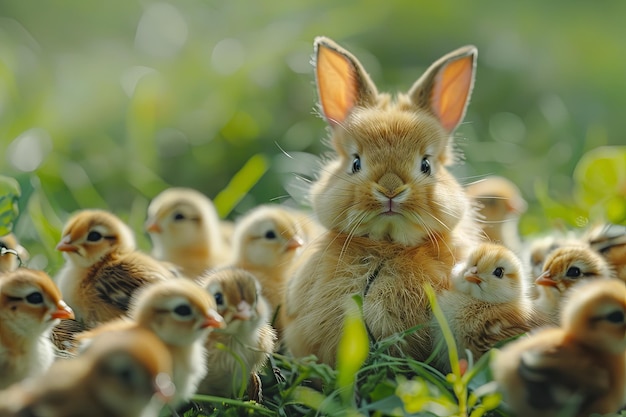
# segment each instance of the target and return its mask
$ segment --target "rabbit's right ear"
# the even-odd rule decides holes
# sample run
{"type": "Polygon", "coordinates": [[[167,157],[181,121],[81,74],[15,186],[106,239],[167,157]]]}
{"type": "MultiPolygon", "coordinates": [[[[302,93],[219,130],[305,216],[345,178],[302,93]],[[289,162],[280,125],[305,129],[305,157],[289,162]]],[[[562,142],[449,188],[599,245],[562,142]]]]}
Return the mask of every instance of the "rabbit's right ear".
{"type": "Polygon", "coordinates": [[[314,42],[316,79],[317,86],[321,109],[328,123],[332,126],[340,125],[347,117],[352,109],[356,106],[375,103],[377,93],[377,89],[357,59],[330,39],[325,37],[317,37],[314,42]]]}

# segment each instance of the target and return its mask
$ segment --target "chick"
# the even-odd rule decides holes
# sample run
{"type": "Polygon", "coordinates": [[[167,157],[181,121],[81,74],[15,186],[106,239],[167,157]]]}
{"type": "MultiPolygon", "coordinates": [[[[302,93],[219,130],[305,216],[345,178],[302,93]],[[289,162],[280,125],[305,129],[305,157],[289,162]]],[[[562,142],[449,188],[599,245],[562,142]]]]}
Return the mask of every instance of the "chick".
{"type": "Polygon", "coordinates": [[[294,210],[275,205],[264,205],[253,209],[236,222],[234,237],[234,258],[233,265],[251,272],[258,280],[261,285],[261,293],[268,302],[272,311],[271,322],[280,333],[283,327],[281,316],[277,313],[283,304],[292,261],[305,242],[306,237],[300,224],[300,219],[294,210]]]}
{"type": "Polygon", "coordinates": [[[174,407],[189,399],[196,391],[198,384],[206,374],[206,351],[203,344],[211,330],[224,326],[224,319],[217,313],[215,300],[196,283],[185,279],[175,279],[152,284],[139,291],[134,299],[129,313],[130,318],[109,322],[77,336],[82,345],[90,346],[94,336],[114,330],[140,327],[151,330],[161,339],[169,351],[173,362],[173,379],[177,392],[171,402],[174,407]]]}
{"type": "Polygon", "coordinates": [[[598,254],[586,246],[565,246],[554,250],[548,256],[544,264],[542,273],[537,277],[536,282],[539,295],[534,303],[537,309],[546,316],[552,324],[558,325],[560,304],[565,293],[574,285],[583,280],[614,277],[614,273],[604,259],[598,254]]]}
{"type": "Polygon", "coordinates": [[[54,349],[49,337],[52,327],[62,319],[74,318],[72,310],[61,298],[61,293],[47,274],[41,271],[20,268],[0,275],[0,389],[5,388],[11,384],[43,372],[51,365],[54,359],[54,349]]]}
{"type": "MultiPolygon", "coordinates": [[[[438,302],[445,315],[455,339],[460,354],[465,357],[465,349],[469,350],[474,360],[477,360],[497,343],[529,331],[533,320],[533,311],[531,302],[525,293],[525,279],[521,261],[512,251],[501,245],[490,243],[481,243],[473,250],[465,261],[455,266],[452,277],[452,289],[443,291],[438,297],[438,302]]],[[[447,350],[440,327],[434,318],[432,323],[435,344],[441,343],[444,349],[437,362],[438,367],[446,373],[450,370],[447,350]]]]}
{"type": "Polygon", "coordinates": [[[527,203],[523,198],[519,189],[515,184],[506,178],[498,176],[489,176],[466,187],[467,194],[479,204],[479,212],[482,220],[480,225],[487,240],[502,244],[512,250],[519,250],[521,245],[518,229],[518,223],[520,216],[527,210],[527,203]]]}
{"type": "Polygon", "coordinates": [[[498,352],[491,366],[494,377],[504,395],[505,400],[516,415],[543,417],[559,415],[566,408],[572,411],[566,415],[586,417],[593,413],[615,413],[624,404],[626,356],[626,287],[624,283],[615,279],[589,281],[578,286],[572,292],[563,308],[560,328],[547,328],[510,344],[498,352]]]}
{"type": "Polygon", "coordinates": [[[585,236],[586,240],[590,245],[592,249],[600,253],[614,269],[617,277],[626,283],[626,226],[622,225],[608,224],[604,224],[592,228],[585,236]]]}
{"type": "Polygon", "coordinates": [[[270,310],[260,292],[259,283],[252,274],[244,270],[235,268],[225,268],[207,275],[203,282],[206,289],[216,300],[218,312],[224,317],[227,328],[210,333],[205,344],[208,354],[208,371],[198,390],[199,393],[229,397],[236,397],[248,375],[254,380],[257,372],[263,367],[274,347],[276,336],[274,330],[268,323],[270,310]],[[227,349],[221,349],[221,344],[227,349]]]}
{"type": "Polygon", "coordinates": [[[0,238],[0,273],[5,272],[13,271],[19,267],[22,264],[27,261],[29,257],[29,253],[24,247],[20,245],[15,235],[11,233],[0,238]]]}
{"type": "Polygon", "coordinates": [[[153,333],[144,329],[130,329],[100,335],[79,357],[55,362],[48,372],[43,375],[14,386],[0,394],[0,417],[30,416],[35,417],[67,417],[72,416],[109,417],[156,417],[163,405],[173,395],[175,388],[171,381],[172,361],[167,349],[153,333]]]}
{"type": "MultiPolygon", "coordinates": [[[[152,253],[154,257],[173,263],[181,267],[184,275],[191,278],[196,278],[208,269],[224,264],[228,261],[228,254],[225,245],[219,218],[211,200],[200,192],[190,188],[170,188],[163,191],[152,200],[149,206],[145,227],[151,238],[153,245],[152,253]]],[[[228,225],[223,225],[226,230],[228,225]]]]}
{"type": "Polygon", "coordinates": [[[118,217],[104,210],[83,210],[71,217],[66,224],[62,233],[62,239],[55,248],[65,254],[66,263],[56,276],[60,290],[67,302],[75,311],[76,319],[89,328],[106,321],[120,317],[126,313],[131,297],[136,290],[145,285],[174,277],[175,273],[171,268],[147,255],[135,250],[135,241],[131,230],[118,217]]]}

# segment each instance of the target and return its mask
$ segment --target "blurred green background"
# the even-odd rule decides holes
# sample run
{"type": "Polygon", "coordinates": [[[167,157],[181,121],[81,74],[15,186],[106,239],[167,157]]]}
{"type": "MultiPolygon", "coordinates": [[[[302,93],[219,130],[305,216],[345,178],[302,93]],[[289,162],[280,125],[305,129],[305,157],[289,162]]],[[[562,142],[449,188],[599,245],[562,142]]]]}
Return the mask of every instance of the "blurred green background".
{"type": "Polygon", "coordinates": [[[505,175],[519,185],[530,207],[520,223],[523,235],[542,233],[559,225],[582,227],[598,219],[626,222],[626,167],[625,134],[626,73],[625,30],[626,2],[552,1],[369,1],[303,0],[298,1],[192,0],[167,1],[2,0],[0,10],[0,173],[18,179],[23,193],[19,201],[21,213],[15,231],[32,254],[31,266],[56,271],[62,258],[53,250],[69,212],[88,207],[108,208],[129,222],[138,234],[140,248],[150,247],[141,227],[149,200],[168,185],[191,186],[214,198],[222,216],[233,219],[256,204],[285,201],[291,192],[299,202],[305,182],[297,180],[293,171],[311,177],[317,155],[324,152],[325,123],[315,113],[315,93],[311,61],[313,37],[327,34],[353,52],[364,64],[381,91],[406,90],[437,57],[464,44],[475,44],[479,51],[476,85],[465,122],[456,132],[457,142],[466,159],[453,170],[463,184],[491,174],[505,175]]]}

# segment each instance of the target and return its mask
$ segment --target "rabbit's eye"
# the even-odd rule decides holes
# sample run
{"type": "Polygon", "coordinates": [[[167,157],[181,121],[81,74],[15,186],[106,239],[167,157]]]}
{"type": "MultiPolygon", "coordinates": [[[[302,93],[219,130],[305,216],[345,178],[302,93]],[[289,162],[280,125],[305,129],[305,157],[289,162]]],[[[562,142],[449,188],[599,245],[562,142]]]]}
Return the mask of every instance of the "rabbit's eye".
{"type": "Polygon", "coordinates": [[[570,278],[577,278],[581,276],[581,272],[580,268],[573,266],[566,271],[566,276],[570,278]]]}
{"type": "Polygon", "coordinates": [[[361,161],[359,155],[355,154],[354,157],[355,158],[352,163],[352,173],[355,173],[360,171],[361,169],[361,161]]]}
{"type": "Polygon", "coordinates": [[[431,173],[431,166],[427,156],[426,156],[422,159],[421,164],[421,172],[427,175],[430,175],[431,173]]]}
{"type": "Polygon", "coordinates": [[[504,269],[501,267],[497,267],[493,272],[492,274],[498,278],[502,278],[504,274],[504,269]]]}

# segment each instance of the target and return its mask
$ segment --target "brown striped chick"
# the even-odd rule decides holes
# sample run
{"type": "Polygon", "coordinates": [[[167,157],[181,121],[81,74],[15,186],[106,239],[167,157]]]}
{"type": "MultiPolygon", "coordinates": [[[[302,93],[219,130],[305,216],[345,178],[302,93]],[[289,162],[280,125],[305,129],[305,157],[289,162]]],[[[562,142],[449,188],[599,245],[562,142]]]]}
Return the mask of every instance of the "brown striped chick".
{"type": "MultiPolygon", "coordinates": [[[[260,293],[259,283],[251,273],[237,268],[225,268],[207,275],[203,282],[206,289],[216,300],[218,312],[224,317],[226,328],[211,333],[205,343],[208,354],[208,369],[207,376],[200,385],[198,392],[202,394],[216,395],[235,398],[246,381],[243,381],[244,375],[249,376],[248,380],[256,381],[257,375],[273,351],[276,337],[274,330],[268,323],[270,310],[260,293]],[[226,349],[219,348],[221,343],[226,349]]],[[[259,397],[255,391],[251,396],[259,397]]]]}
{"type": "Polygon", "coordinates": [[[228,254],[223,237],[219,218],[211,200],[200,192],[190,188],[170,188],[163,191],[152,200],[149,206],[145,228],[149,234],[153,245],[152,253],[155,258],[170,262],[181,267],[184,275],[194,279],[202,274],[207,270],[226,263],[228,259],[228,254]]]}
{"type": "Polygon", "coordinates": [[[535,308],[553,324],[558,325],[560,314],[560,307],[563,297],[570,288],[584,280],[600,278],[612,278],[615,274],[604,259],[594,251],[584,246],[567,246],[555,249],[548,256],[544,264],[542,273],[535,280],[540,295],[534,302],[535,308]]]}
{"type": "Polygon", "coordinates": [[[72,310],[61,298],[61,293],[47,274],[41,271],[20,268],[15,271],[5,273],[0,276],[0,389],[4,388],[25,378],[40,374],[50,367],[54,359],[54,348],[49,338],[52,327],[61,319],[74,318],[72,310]]]}
{"type": "Polygon", "coordinates": [[[133,301],[129,319],[108,322],[92,330],[77,336],[82,346],[89,346],[94,336],[114,330],[138,327],[151,330],[162,340],[168,349],[173,361],[173,381],[176,387],[176,393],[172,401],[173,406],[177,406],[190,399],[197,389],[199,383],[206,374],[206,351],[204,344],[207,337],[213,329],[225,326],[224,319],[217,313],[215,300],[196,283],[185,279],[177,279],[152,284],[139,291],[133,301]]]}
{"type": "Polygon", "coordinates": [[[0,273],[5,272],[14,271],[22,264],[27,261],[29,257],[29,253],[24,247],[20,245],[15,235],[10,233],[0,238],[0,273]]]}
{"type": "Polygon", "coordinates": [[[609,279],[590,281],[577,286],[571,293],[563,308],[560,328],[547,328],[507,345],[496,356],[491,365],[493,375],[504,395],[504,399],[516,416],[550,417],[563,414],[564,409],[569,409],[568,416],[586,417],[594,413],[602,414],[615,413],[625,402],[626,368],[626,285],[620,280],[609,279]]]}
{"type": "Polygon", "coordinates": [[[590,244],[591,248],[601,254],[614,269],[617,277],[626,283],[626,226],[613,224],[605,224],[592,228],[586,235],[586,241],[590,244]]]}
{"type": "Polygon", "coordinates": [[[0,394],[0,417],[15,417],[19,416],[40,417],[68,417],[72,416],[107,417],[156,417],[163,406],[174,393],[175,388],[171,380],[172,360],[166,347],[153,333],[144,329],[135,328],[100,335],[94,341],[78,358],[56,361],[46,374],[13,386],[0,394]]]}
{"type": "Polygon", "coordinates": [[[283,304],[290,268],[294,259],[305,242],[305,236],[300,225],[296,212],[290,209],[275,205],[264,205],[251,210],[237,222],[234,235],[234,266],[251,272],[258,280],[261,286],[261,293],[268,302],[272,312],[270,319],[276,329],[280,332],[283,327],[281,315],[277,314],[283,304]]]}
{"type": "Polygon", "coordinates": [[[555,232],[554,234],[534,238],[527,243],[526,247],[523,251],[523,256],[529,263],[530,270],[529,279],[529,293],[531,298],[535,299],[539,297],[539,291],[535,282],[537,277],[543,273],[543,268],[546,260],[549,254],[560,247],[579,246],[587,246],[584,242],[573,236],[560,234],[555,232]]]}
{"type": "MultiPolygon", "coordinates": [[[[475,362],[497,343],[529,331],[533,320],[533,313],[531,301],[525,294],[525,283],[524,272],[521,261],[512,251],[502,245],[490,243],[481,243],[469,255],[466,261],[456,265],[452,275],[452,289],[441,292],[437,299],[445,315],[454,337],[461,356],[465,357],[465,351],[469,350],[475,362]]],[[[445,372],[450,372],[449,360],[443,335],[437,321],[433,318],[432,324],[435,346],[440,343],[443,347],[443,353],[439,355],[438,367],[445,372]]]]}
{"type": "Polygon", "coordinates": [[[145,285],[167,279],[175,276],[172,268],[136,250],[134,237],[130,228],[114,215],[104,210],[82,210],[70,218],[63,229],[62,238],[55,249],[64,253],[66,263],[57,275],[57,281],[64,298],[75,311],[76,319],[89,328],[103,322],[123,316],[127,311],[131,297],[135,291],[145,285]]]}
{"type": "Polygon", "coordinates": [[[527,203],[523,198],[519,189],[514,183],[506,178],[498,176],[490,176],[467,186],[466,190],[469,196],[479,204],[480,224],[486,240],[502,244],[512,250],[519,250],[521,245],[518,229],[519,218],[527,210],[527,203]]]}

